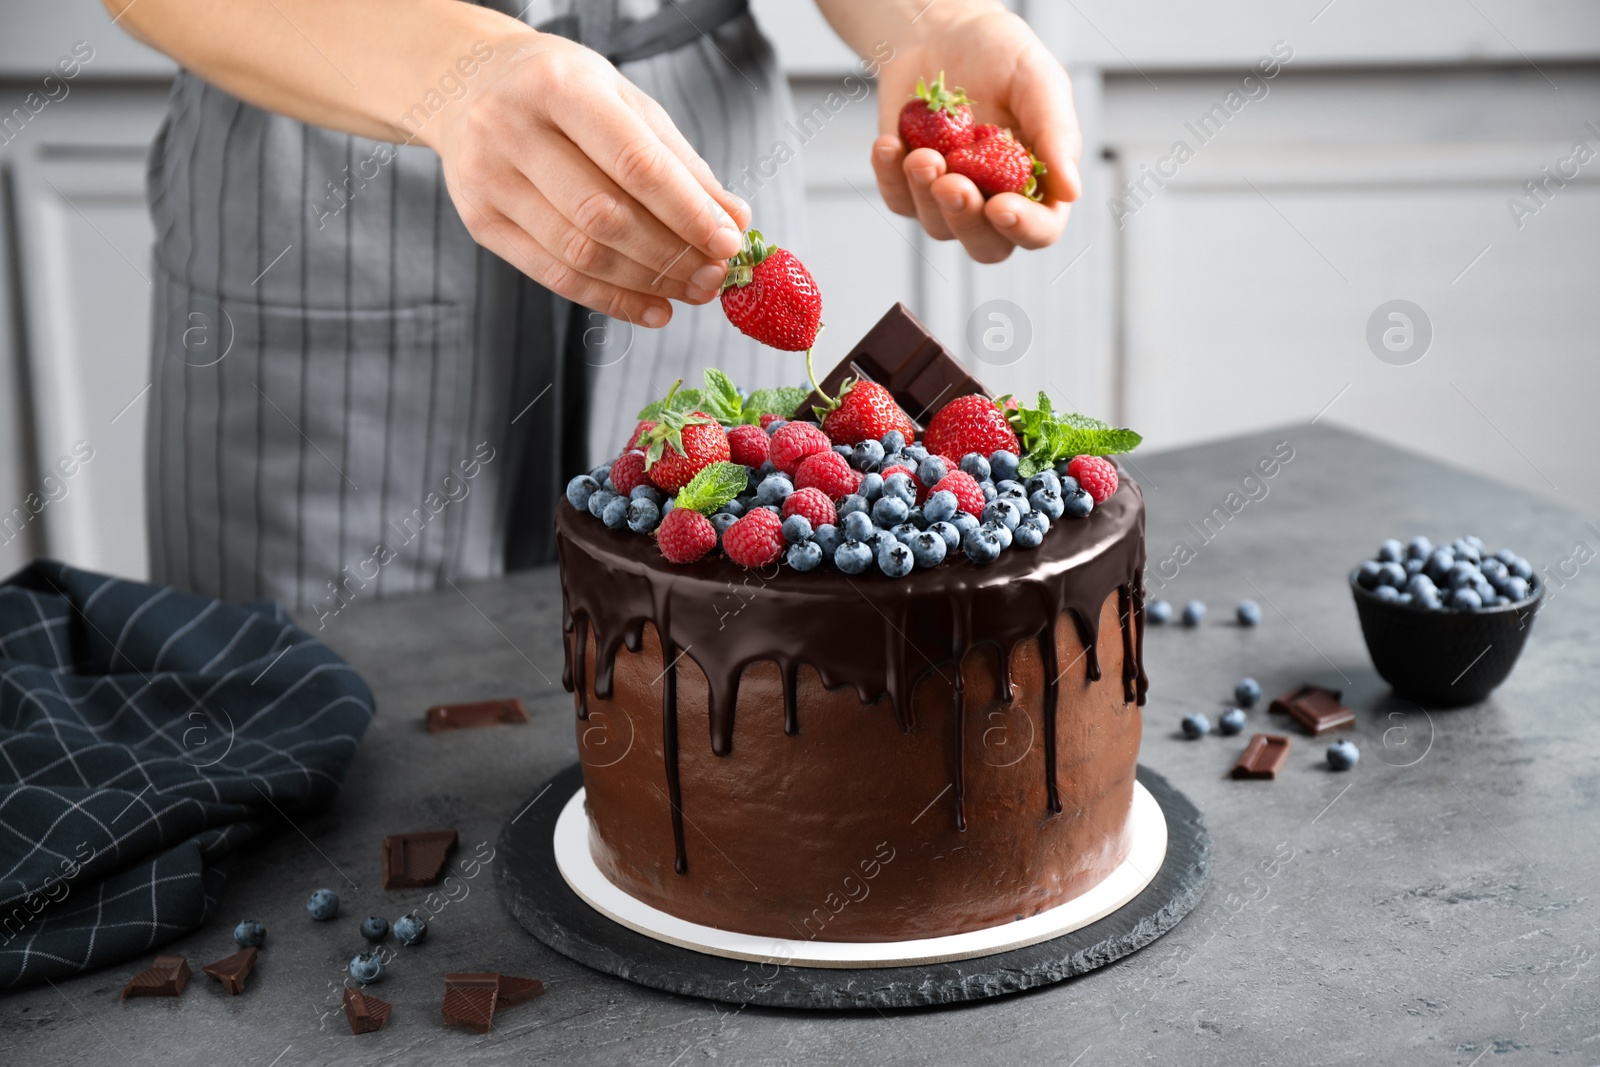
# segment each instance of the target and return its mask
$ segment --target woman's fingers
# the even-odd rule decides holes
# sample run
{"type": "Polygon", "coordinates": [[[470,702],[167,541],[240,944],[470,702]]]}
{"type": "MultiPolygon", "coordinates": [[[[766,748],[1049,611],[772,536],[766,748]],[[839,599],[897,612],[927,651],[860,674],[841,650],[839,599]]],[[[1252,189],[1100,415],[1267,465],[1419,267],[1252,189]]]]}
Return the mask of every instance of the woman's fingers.
{"type": "Polygon", "coordinates": [[[946,226],[973,259],[981,263],[997,263],[1008,257],[1016,246],[1009,237],[998,232],[987,214],[984,197],[971,180],[960,174],[945,174],[933,183],[929,193],[942,212],[946,226]]]}
{"type": "Polygon", "coordinates": [[[917,214],[907,177],[903,167],[905,152],[903,142],[894,134],[887,134],[875,139],[871,152],[872,165],[882,198],[891,211],[902,216],[913,217],[917,214]]]}
{"type": "Polygon", "coordinates": [[[944,210],[935,199],[932,190],[935,182],[946,174],[945,159],[934,149],[920,148],[907,154],[902,165],[917,216],[928,234],[938,240],[950,240],[954,236],[944,215],[944,210]]]}
{"type": "Polygon", "coordinates": [[[625,80],[623,86],[627,98],[660,139],[684,164],[699,182],[701,186],[730,217],[741,232],[750,226],[752,219],[751,209],[745,201],[719,183],[710,167],[682,134],[664,108],[655,100],[625,80]]]}

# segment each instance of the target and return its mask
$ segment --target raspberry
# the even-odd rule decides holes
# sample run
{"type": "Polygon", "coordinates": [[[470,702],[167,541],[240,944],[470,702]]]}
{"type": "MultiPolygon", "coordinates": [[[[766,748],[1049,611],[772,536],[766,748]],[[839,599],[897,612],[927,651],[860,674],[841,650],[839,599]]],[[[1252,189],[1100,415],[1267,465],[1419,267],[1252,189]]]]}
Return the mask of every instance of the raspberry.
{"type": "Polygon", "coordinates": [[[640,440],[645,434],[656,426],[656,421],[646,420],[638,423],[625,447],[624,452],[638,448],[640,440]]]}
{"type": "Polygon", "coordinates": [[[769,442],[765,431],[758,426],[745,424],[734,427],[727,432],[732,462],[742,464],[749,467],[759,467],[769,459],[769,442]]]}
{"type": "Polygon", "coordinates": [[[986,502],[983,491],[971,475],[961,470],[952,470],[932,488],[931,492],[949,491],[957,498],[959,509],[976,517],[982,514],[986,502]]]}
{"type": "Polygon", "coordinates": [[[796,491],[815,487],[835,502],[856,491],[862,476],[851,468],[846,460],[837,453],[828,450],[807,457],[799,466],[794,478],[796,491]]]}
{"type": "Polygon", "coordinates": [[[1088,491],[1097,506],[1102,504],[1113,495],[1118,486],[1117,470],[1113,463],[1101,456],[1079,455],[1068,464],[1067,474],[1078,480],[1081,487],[1088,491]]]}
{"type": "Polygon", "coordinates": [[[813,486],[797,490],[786,499],[782,506],[782,517],[786,519],[797,514],[806,518],[810,523],[813,531],[824,525],[837,525],[838,521],[835,505],[828,495],[821,489],[813,486]]]}
{"type": "Polygon", "coordinates": [[[697,562],[715,547],[717,542],[716,529],[705,515],[686,507],[672,509],[662,521],[657,533],[658,545],[664,557],[671,563],[686,564],[697,562]]]}
{"type": "Polygon", "coordinates": [[[636,486],[652,484],[645,472],[646,458],[643,452],[635,450],[625,453],[612,463],[610,477],[618,493],[627,498],[636,486]]]}
{"type": "Polygon", "coordinates": [[[789,422],[777,430],[772,436],[770,442],[770,459],[779,470],[793,477],[805,458],[816,453],[827,452],[831,449],[831,443],[821,429],[814,424],[802,422],[789,422]]]}
{"type": "Polygon", "coordinates": [[[760,506],[748,512],[729,527],[723,535],[723,549],[732,561],[747,568],[761,567],[777,562],[786,546],[779,516],[760,506]]]}

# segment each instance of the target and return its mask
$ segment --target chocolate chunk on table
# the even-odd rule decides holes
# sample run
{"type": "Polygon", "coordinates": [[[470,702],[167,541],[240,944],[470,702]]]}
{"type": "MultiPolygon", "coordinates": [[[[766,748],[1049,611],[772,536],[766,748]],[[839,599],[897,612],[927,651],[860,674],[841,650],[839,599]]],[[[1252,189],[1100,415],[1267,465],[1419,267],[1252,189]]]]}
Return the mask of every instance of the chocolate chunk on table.
{"type": "Polygon", "coordinates": [[[1286,761],[1291,742],[1287,736],[1257,733],[1253,735],[1230,775],[1236,779],[1275,779],[1277,773],[1286,761]]]}
{"type": "Polygon", "coordinates": [[[1313,736],[1335,729],[1352,726],[1356,720],[1354,712],[1340,703],[1342,691],[1306,684],[1273,700],[1269,708],[1270,712],[1286,714],[1313,736]]]}
{"type": "Polygon", "coordinates": [[[181,956],[157,956],[151,966],[132,978],[123,988],[121,996],[125,1000],[131,997],[178,996],[186,987],[190,974],[186,958],[181,956]]]}
{"type": "Polygon", "coordinates": [[[488,1034],[498,1001],[498,975],[483,973],[446,975],[445,990],[441,1010],[445,1023],[462,1027],[488,1034]]]}
{"type": "MultiPolygon", "coordinates": [[[[821,382],[822,389],[835,398],[846,377],[861,377],[886,387],[898,405],[921,427],[940,407],[957,397],[975,393],[991,395],[987,387],[971,375],[958,358],[936,338],[902,303],[896,303],[821,382]]],[[[796,413],[799,418],[812,419],[811,408],[823,401],[814,391],[796,413]]]]}
{"type": "Polygon", "coordinates": [[[492,982],[496,991],[496,1004],[498,1008],[510,1007],[534,999],[544,993],[543,983],[537,980],[489,972],[457,972],[444,975],[447,986],[453,983],[463,985],[479,985],[492,982]]]}
{"type": "Polygon", "coordinates": [[[236,995],[244,991],[245,979],[252,971],[257,958],[258,950],[254,947],[246,947],[202,969],[205,974],[219,981],[230,995],[236,995]]]}
{"type": "Polygon", "coordinates": [[[434,706],[427,710],[425,719],[427,731],[431,733],[463,729],[481,728],[495,725],[528,723],[529,716],[521,700],[517,698],[505,698],[434,706]]]}
{"type": "Polygon", "coordinates": [[[386,836],[383,841],[384,889],[428,887],[437,883],[458,843],[458,833],[453,830],[410,833],[386,836]]]}
{"type": "Polygon", "coordinates": [[[354,988],[346,988],[343,995],[343,1008],[353,1034],[360,1034],[374,1032],[382,1028],[389,1020],[392,1010],[391,1004],[354,988]]]}

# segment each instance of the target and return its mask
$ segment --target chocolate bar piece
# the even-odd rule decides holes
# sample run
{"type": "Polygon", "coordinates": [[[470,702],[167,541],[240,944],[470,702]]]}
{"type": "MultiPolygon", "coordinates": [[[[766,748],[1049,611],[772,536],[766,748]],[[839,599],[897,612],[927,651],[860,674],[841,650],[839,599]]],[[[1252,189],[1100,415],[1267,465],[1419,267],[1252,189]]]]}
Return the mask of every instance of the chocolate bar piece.
{"type": "MultiPolygon", "coordinates": [[[[920,426],[924,426],[937,410],[956,397],[976,393],[991,395],[987,387],[977,380],[951,351],[941,344],[902,303],[896,303],[821,382],[823,391],[835,398],[846,377],[861,377],[884,386],[899,406],[920,426]]],[[[823,402],[814,391],[795,414],[799,418],[812,419],[812,407],[823,402]]]]}
{"type": "Polygon", "coordinates": [[[441,1011],[446,1023],[485,1033],[489,1032],[498,1000],[498,976],[493,974],[470,973],[447,975],[441,1011]]]}
{"type": "Polygon", "coordinates": [[[1252,737],[1230,775],[1236,779],[1275,779],[1277,773],[1286,761],[1290,743],[1290,737],[1257,733],[1252,737]]]}
{"type": "Polygon", "coordinates": [[[205,974],[219,981],[231,996],[244,992],[245,979],[252,971],[257,958],[258,950],[254,947],[247,947],[203,968],[205,974]]]}
{"type": "Polygon", "coordinates": [[[1271,701],[1270,710],[1288,715],[1310,734],[1316,735],[1336,729],[1352,726],[1356,720],[1354,712],[1340,703],[1341,691],[1308,684],[1271,701]]]}
{"type": "Polygon", "coordinates": [[[496,1008],[505,1008],[526,1002],[542,995],[545,991],[541,981],[489,972],[458,972],[445,975],[447,986],[453,983],[463,985],[480,985],[493,981],[496,991],[496,1008]]]}
{"type": "Polygon", "coordinates": [[[190,973],[186,958],[181,956],[157,956],[150,967],[133,977],[124,987],[121,996],[123,1000],[132,997],[177,996],[186,988],[190,973]]]}
{"type": "Polygon", "coordinates": [[[392,1004],[356,989],[346,987],[343,996],[343,1008],[353,1034],[370,1033],[382,1029],[389,1019],[392,1012],[392,1004]]]}
{"type": "Polygon", "coordinates": [[[458,835],[455,830],[410,833],[386,836],[383,841],[384,889],[419,888],[434,885],[439,881],[451,855],[457,847],[458,835]]]}
{"type": "Polygon", "coordinates": [[[519,698],[506,698],[435,706],[426,711],[426,730],[431,733],[462,729],[479,728],[502,724],[517,724],[529,722],[529,714],[519,698]]]}

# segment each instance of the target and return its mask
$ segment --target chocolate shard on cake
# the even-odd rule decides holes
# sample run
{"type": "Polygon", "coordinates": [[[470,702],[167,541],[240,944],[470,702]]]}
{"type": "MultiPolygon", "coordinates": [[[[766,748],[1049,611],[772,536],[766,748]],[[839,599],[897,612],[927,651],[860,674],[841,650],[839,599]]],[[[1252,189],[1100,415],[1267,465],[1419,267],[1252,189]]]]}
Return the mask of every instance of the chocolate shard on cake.
{"type": "Polygon", "coordinates": [[[446,974],[445,989],[441,1010],[444,1020],[447,1024],[486,1033],[491,1029],[493,1017],[498,1003],[498,975],[490,973],[468,973],[464,974],[446,974]]]}
{"type": "Polygon", "coordinates": [[[343,995],[343,1008],[353,1034],[370,1033],[382,1029],[389,1019],[392,1012],[392,1005],[365,992],[352,988],[345,988],[343,995]]]}
{"type": "MultiPolygon", "coordinates": [[[[990,395],[988,388],[970,374],[958,358],[929,332],[903,303],[896,303],[819,385],[830,396],[837,397],[844,381],[852,376],[882,384],[918,426],[925,425],[935,411],[954,398],[975,393],[990,395]]],[[[810,420],[812,408],[823,401],[814,391],[794,415],[810,420]]]]}
{"type": "Polygon", "coordinates": [[[458,842],[457,830],[407,833],[387,836],[383,841],[384,889],[428,887],[438,883],[458,842]]]}
{"type": "Polygon", "coordinates": [[[121,998],[140,997],[175,997],[183,992],[191,974],[185,956],[158,956],[149,967],[132,978],[123,988],[121,998]]]}
{"type": "Polygon", "coordinates": [[[474,729],[503,724],[521,724],[529,721],[527,710],[519,698],[505,698],[434,706],[427,709],[425,720],[427,732],[433,733],[465,729],[474,729]]]}
{"type": "Polygon", "coordinates": [[[210,977],[219,981],[230,995],[238,995],[244,991],[246,978],[252,971],[257,958],[258,950],[254,947],[247,947],[203,968],[203,972],[210,977]]]}

